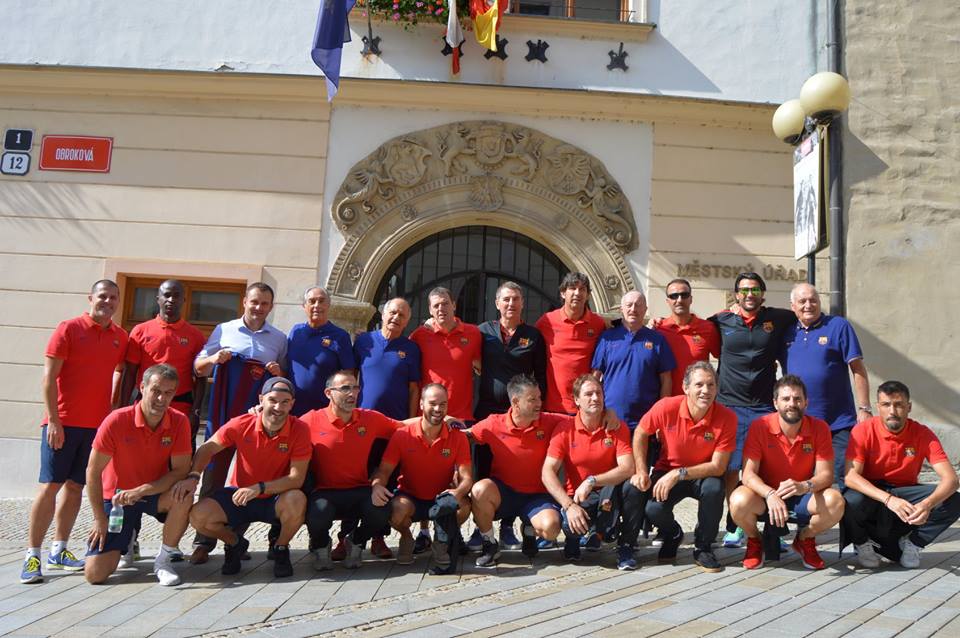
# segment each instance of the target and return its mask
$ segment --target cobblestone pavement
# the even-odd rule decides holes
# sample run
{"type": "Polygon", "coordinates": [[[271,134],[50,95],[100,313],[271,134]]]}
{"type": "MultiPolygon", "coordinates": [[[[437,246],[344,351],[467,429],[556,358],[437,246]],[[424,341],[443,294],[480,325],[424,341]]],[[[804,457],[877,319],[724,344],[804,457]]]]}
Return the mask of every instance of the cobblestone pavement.
{"type": "MultiPolygon", "coordinates": [[[[25,499],[0,499],[0,635],[81,637],[88,636],[249,636],[279,638],[320,635],[379,637],[420,634],[434,638],[472,634],[483,636],[734,636],[950,636],[960,636],[960,526],[955,526],[922,555],[922,569],[906,570],[890,563],[875,572],[857,569],[850,550],[838,559],[835,530],[819,537],[827,570],[806,571],[794,553],[753,572],[739,567],[742,550],[716,550],[726,569],[720,574],[703,573],[691,560],[688,534],[676,565],[657,565],[656,549],[644,543],[638,552],[640,568],[633,572],[617,572],[612,549],[586,554],[579,565],[565,564],[558,550],[543,551],[533,560],[509,551],[495,570],[478,569],[468,557],[454,576],[426,576],[427,558],[423,555],[410,567],[366,557],[362,569],[317,573],[312,570],[303,532],[292,544],[295,573],[291,579],[273,579],[271,563],[265,559],[266,526],[251,528],[252,556],[238,576],[221,576],[218,554],[202,566],[179,565],[185,583],[172,589],[158,586],[151,572],[152,558],[159,544],[159,526],[147,517],[141,535],[144,558],[132,568],[121,570],[102,586],[87,585],[80,574],[47,574],[43,585],[21,585],[17,578],[22,562],[29,501],[25,499]]],[[[696,516],[691,500],[678,505],[678,518],[686,531],[692,531],[696,516]]],[[[83,539],[90,523],[89,506],[85,503],[73,539],[83,539]]],[[[396,536],[387,541],[395,548],[396,536]]]]}

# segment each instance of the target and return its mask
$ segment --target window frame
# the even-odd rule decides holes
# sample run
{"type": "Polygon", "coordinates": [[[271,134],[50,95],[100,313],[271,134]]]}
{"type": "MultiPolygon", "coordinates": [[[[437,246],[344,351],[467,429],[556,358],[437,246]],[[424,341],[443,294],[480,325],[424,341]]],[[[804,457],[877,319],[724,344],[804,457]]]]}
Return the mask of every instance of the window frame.
{"type": "MultiPolygon", "coordinates": [[[[131,274],[118,277],[122,290],[124,291],[119,325],[129,332],[135,326],[156,316],[156,313],[144,319],[132,317],[137,288],[147,288],[158,289],[160,284],[171,277],[154,275],[131,274]]],[[[186,320],[189,316],[195,291],[232,293],[238,295],[237,311],[235,316],[239,317],[242,313],[242,301],[246,291],[247,280],[231,280],[175,277],[184,285],[185,295],[182,315],[186,320]]],[[[208,337],[219,322],[189,322],[208,337]]]]}

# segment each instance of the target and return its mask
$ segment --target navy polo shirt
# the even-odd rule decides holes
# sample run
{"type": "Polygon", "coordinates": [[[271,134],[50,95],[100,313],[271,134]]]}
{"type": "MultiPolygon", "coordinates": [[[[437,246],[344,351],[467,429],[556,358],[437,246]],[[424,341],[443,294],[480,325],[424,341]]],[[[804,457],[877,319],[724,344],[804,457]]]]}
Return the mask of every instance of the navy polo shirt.
{"type": "Polygon", "coordinates": [[[539,384],[543,397],[546,392],[546,365],[545,342],[540,332],[533,326],[521,323],[507,343],[503,341],[499,321],[491,320],[477,326],[483,338],[482,349],[482,364],[479,385],[479,398],[475,413],[477,421],[493,413],[503,413],[511,406],[507,391],[507,385],[514,376],[522,374],[534,377],[539,384]]]}
{"type": "Polygon", "coordinates": [[[633,430],[642,416],[660,399],[660,374],[672,371],[676,366],[675,358],[665,338],[653,329],[642,327],[633,334],[623,325],[603,331],[597,343],[590,368],[603,372],[603,386],[606,405],[615,410],[617,414],[633,430]]]}
{"type": "Polygon", "coordinates": [[[807,414],[824,420],[831,426],[831,430],[839,430],[857,425],[856,410],[850,379],[849,362],[863,357],[858,339],[853,328],[843,317],[823,315],[807,329],[798,321],[785,332],[783,362],[786,372],[801,377],[807,389],[808,403],[807,414]]]}
{"type": "Polygon", "coordinates": [[[287,356],[290,367],[290,379],[295,387],[296,394],[293,412],[294,416],[300,416],[311,410],[327,407],[329,401],[324,393],[327,378],[336,371],[343,369],[354,370],[356,366],[350,339],[348,333],[331,322],[327,322],[319,328],[312,328],[306,323],[297,324],[291,330],[287,339],[287,356]]]}
{"type": "Polygon", "coordinates": [[[717,401],[728,407],[771,407],[773,387],[776,380],[776,362],[782,355],[784,333],[798,321],[792,311],[779,308],[762,307],[749,326],[740,314],[724,311],[709,318],[717,327],[721,342],[718,375],[719,390],[717,401]]]}
{"type": "Polygon", "coordinates": [[[409,417],[409,386],[411,382],[419,383],[421,378],[421,357],[419,347],[406,337],[401,336],[388,341],[380,331],[371,331],[358,336],[354,345],[354,354],[359,366],[361,389],[358,407],[379,411],[392,419],[403,420],[409,417]]]}

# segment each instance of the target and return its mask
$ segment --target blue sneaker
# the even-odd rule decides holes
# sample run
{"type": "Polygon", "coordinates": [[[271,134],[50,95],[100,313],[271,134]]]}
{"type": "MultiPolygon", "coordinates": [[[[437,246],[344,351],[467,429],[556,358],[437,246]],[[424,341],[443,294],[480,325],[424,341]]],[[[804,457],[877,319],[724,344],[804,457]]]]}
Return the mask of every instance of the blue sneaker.
{"type": "Polygon", "coordinates": [[[618,547],[617,554],[618,558],[617,569],[621,571],[631,571],[637,569],[637,563],[634,557],[633,547],[626,545],[621,545],[618,547]]]}
{"type": "Polygon", "coordinates": [[[602,542],[599,536],[595,533],[591,533],[580,538],[580,547],[588,551],[593,552],[601,551],[602,546],[602,542]]]}
{"type": "Polygon", "coordinates": [[[46,565],[49,570],[83,571],[85,565],[84,560],[78,558],[71,552],[67,549],[63,549],[58,555],[49,554],[46,565]]]}
{"type": "Polygon", "coordinates": [[[20,582],[24,584],[38,583],[43,582],[43,576],[41,570],[41,563],[39,558],[34,556],[29,556],[24,562],[20,577],[20,582]]]}
{"type": "Polygon", "coordinates": [[[500,533],[499,544],[502,549],[511,550],[521,549],[522,545],[521,541],[516,537],[513,525],[501,527],[500,533]]]}
{"type": "Polygon", "coordinates": [[[474,553],[478,553],[482,550],[483,546],[483,540],[479,531],[476,527],[473,533],[467,541],[466,545],[469,551],[474,553]]]}
{"type": "Polygon", "coordinates": [[[556,541],[552,541],[538,537],[537,542],[537,548],[540,550],[547,550],[552,549],[558,547],[558,543],[556,541]]]}
{"type": "Polygon", "coordinates": [[[723,538],[722,542],[722,546],[726,548],[740,548],[744,546],[745,534],[743,530],[738,526],[735,531],[726,533],[723,538]]]}

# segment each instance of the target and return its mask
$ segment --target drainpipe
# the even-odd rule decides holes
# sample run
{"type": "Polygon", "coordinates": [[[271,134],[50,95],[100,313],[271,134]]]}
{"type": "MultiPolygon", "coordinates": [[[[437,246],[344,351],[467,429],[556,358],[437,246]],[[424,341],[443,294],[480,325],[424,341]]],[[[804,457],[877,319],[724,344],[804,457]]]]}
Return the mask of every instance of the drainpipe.
{"type": "MultiPolygon", "coordinates": [[[[838,116],[829,125],[829,228],[830,283],[832,290],[830,301],[830,315],[846,316],[845,277],[845,229],[843,203],[842,124],[838,116]]],[[[826,0],[827,12],[826,18],[827,34],[826,46],[828,58],[828,70],[842,74],[842,21],[843,3],[839,0],[826,0]]]]}

